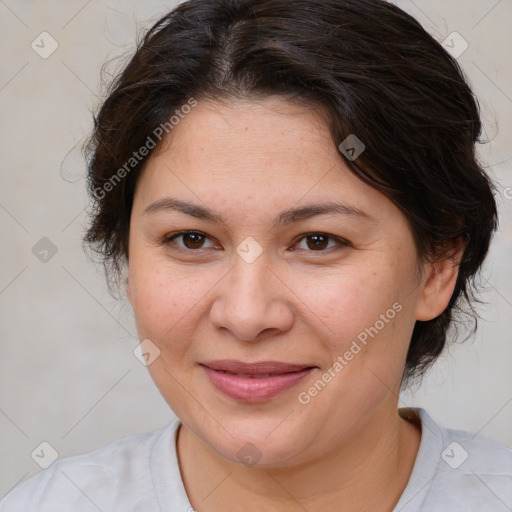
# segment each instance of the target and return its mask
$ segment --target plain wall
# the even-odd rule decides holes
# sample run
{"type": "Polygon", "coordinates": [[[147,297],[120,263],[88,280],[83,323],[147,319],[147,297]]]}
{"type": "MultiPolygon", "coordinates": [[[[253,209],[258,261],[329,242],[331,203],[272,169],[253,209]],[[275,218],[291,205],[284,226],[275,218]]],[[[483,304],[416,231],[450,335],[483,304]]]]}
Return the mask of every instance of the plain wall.
{"type": "MultiPolygon", "coordinates": [[[[177,2],[156,0],[66,1],[7,0],[0,2],[0,67],[1,157],[0,218],[1,234],[0,297],[0,496],[21,481],[41,470],[29,455],[43,441],[49,442],[61,457],[88,451],[124,436],[165,427],[175,417],[151,381],[146,368],[132,355],[138,339],[128,302],[116,302],[107,292],[102,270],[87,259],[80,243],[86,223],[85,165],[79,146],[92,127],[91,109],[98,103],[100,68],[106,60],[133,49],[137,31],[148,26],[177,2]],[[58,49],[45,60],[32,49],[31,42],[45,30],[58,42],[58,49]],[[37,242],[39,250],[50,250],[47,262],[40,261],[32,251],[37,242]],[[58,251],[50,258],[51,246],[41,238],[47,237],[58,251]]],[[[512,446],[512,264],[512,187],[512,103],[512,68],[510,64],[512,2],[492,0],[406,0],[396,3],[415,16],[440,41],[456,30],[470,45],[458,59],[480,100],[489,143],[478,149],[499,184],[498,196],[502,221],[482,276],[488,283],[478,333],[472,341],[451,346],[416,392],[404,393],[399,404],[425,407],[442,426],[468,430],[512,446]]]]}

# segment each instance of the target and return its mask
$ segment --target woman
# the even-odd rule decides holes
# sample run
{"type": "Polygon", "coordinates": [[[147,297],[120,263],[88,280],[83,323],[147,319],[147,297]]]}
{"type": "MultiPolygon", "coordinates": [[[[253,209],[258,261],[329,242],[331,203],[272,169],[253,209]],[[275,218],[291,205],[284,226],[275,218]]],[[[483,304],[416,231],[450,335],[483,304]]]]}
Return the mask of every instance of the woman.
{"type": "Polygon", "coordinates": [[[112,285],[122,281],[134,312],[141,344],[140,353],[162,395],[179,419],[165,430],[121,439],[89,454],[58,460],[47,470],[16,488],[0,505],[0,511],[123,511],[318,510],[329,511],[510,510],[512,506],[512,450],[484,438],[439,427],[423,408],[398,409],[398,392],[428,369],[445,346],[447,330],[461,304],[471,304],[474,278],[485,258],[497,220],[491,182],[474,157],[481,128],[477,103],[456,61],[405,12],[382,0],[189,0],[160,20],[147,34],[128,65],[114,83],[97,116],[89,148],[89,188],[94,205],[86,241],[101,254],[112,285]]]}

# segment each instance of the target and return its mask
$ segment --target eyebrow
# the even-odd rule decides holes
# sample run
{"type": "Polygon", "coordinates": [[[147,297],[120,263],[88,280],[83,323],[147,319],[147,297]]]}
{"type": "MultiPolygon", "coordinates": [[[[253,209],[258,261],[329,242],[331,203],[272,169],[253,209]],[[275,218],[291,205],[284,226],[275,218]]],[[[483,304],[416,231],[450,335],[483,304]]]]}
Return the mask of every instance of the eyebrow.
{"type": "MultiPolygon", "coordinates": [[[[315,216],[333,214],[352,216],[372,221],[376,221],[376,219],[359,208],[343,203],[337,202],[325,202],[327,203],[311,204],[296,208],[292,208],[285,210],[278,215],[274,221],[273,226],[286,225],[303,220],[311,218],[315,216]]],[[[225,225],[227,224],[226,220],[219,214],[207,207],[187,202],[173,198],[167,197],[153,202],[144,209],[143,215],[159,212],[176,211],[201,219],[219,223],[225,225]]]]}

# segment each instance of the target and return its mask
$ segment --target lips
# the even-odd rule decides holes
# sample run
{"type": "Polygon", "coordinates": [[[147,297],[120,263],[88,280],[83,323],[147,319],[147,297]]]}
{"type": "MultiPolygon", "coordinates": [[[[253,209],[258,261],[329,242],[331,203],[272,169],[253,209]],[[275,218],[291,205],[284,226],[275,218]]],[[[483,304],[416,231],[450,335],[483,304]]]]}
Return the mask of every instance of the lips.
{"type": "Polygon", "coordinates": [[[253,403],[265,401],[274,397],[297,384],[316,368],[311,366],[272,361],[268,361],[253,363],[246,363],[231,360],[213,361],[200,364],[215,388],[231,398],[242,402],[253,403]]]}
{"type": "Polygon", "coordinates": [[[267,361],[252,363],[248,363],[232,360],[224,360],[220,361],[214,361],[201,364],[213,370],[241,375],[257,377],[267,375],[278,375],[300,371],[312,366],[285,363],[283,362],[267,361]]]}

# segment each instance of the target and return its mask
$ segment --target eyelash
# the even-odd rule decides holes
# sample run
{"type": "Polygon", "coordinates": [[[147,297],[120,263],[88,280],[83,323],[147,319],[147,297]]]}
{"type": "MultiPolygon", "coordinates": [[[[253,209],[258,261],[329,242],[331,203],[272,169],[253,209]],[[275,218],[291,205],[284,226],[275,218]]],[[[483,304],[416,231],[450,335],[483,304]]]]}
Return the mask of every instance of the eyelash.
{"type": "MultiPolygon", "coordinates": [[[[174,242],[175,239],[185,235],[198,235],[207,239],[211,239],[208,235],[199,231],[189,230],[191,231],[182,231],[166,235],[161,241],[162,245],[167,245],[165,246],[173,245],[172,250],[188,253],[199,253],[209,249],[207,248],[190,249],[177,246],[174,242]]],[[[310,236],[320,236],[328,238],[330,240],[334,240],[338,245],[337,249],[350,246],[350,243],[338,237],[322,232],[310,232],[302,234],[300,237],[299,236],[293,244],[296,245],[310,236]]],[[[314,251],[316,250],[300,249],[305,250],[310,253],[330,253],[332,249],[336,249],[336,247],[329,247],[331,248],[314,251]]]]}

